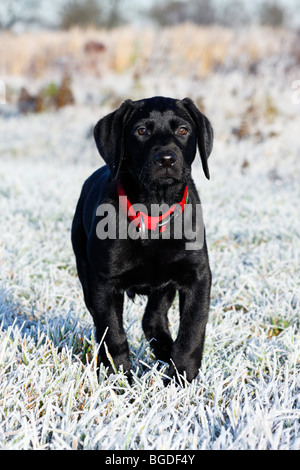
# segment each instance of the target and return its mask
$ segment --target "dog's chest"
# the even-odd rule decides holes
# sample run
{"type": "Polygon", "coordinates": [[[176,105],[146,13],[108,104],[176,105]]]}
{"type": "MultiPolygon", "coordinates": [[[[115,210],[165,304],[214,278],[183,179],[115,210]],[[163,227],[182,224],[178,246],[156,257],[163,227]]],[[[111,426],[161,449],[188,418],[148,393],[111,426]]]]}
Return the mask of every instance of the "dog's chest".
{"type": "Polygon", "coordinates": [[[142,249],[134,251],[127,251],[127,255],[118,267],[118,272],[115,273],[118,280],[119,287],[126,290],[129,288],[134,290],[135,292],[147,294],[147,292],[157,288],[161,288],[169,284],[174,284],[177,288],[190,283],[196,274],[195,263],[193,257],[189,256],[185,250],[179,250],[171,247],[163,250],[152,250],[142,249]]]}

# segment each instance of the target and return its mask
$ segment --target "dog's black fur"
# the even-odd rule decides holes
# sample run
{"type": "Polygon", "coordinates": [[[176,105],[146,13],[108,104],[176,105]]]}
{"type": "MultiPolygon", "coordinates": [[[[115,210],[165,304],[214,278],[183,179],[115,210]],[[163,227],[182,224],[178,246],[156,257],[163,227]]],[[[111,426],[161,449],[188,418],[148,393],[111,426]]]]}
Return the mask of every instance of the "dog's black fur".
{"type": "Polygon", "coordinates": [[[189,192],[188,203],[195,207],[200,201],[191,174],[191,165],[195,157],[197,144],[205,175],[209,179],[207,160],[212,150],[213,132],[210,123],[189,98],[182,100],[160,97],[134,101],[126,100],[119,109],[101,119],[95,126],[94,133],[97,148],[107,165],[94,172],[85,182],[77,206],[72,227],[72,241],[76,259],[79,278],[82,284],[85,302],[94,320],[97,341],[102,343],[100,350],[100,361],[113,370],[107,355],[108,350],[117,369],[122,365],[128,376],[131,368],[128,345],[122,319],[123,299],[125,291],[132,297],[135,293],[148,295],[148,300],[142,324],[145,336],[149,340],[157,358],[170,364],[168,373],[170,377],[186,373],[187,380],[191,381],[197,374],[200,366],[210,302],[211,275],[205,239],[202,248],[186,250],[186,239],[174,239],[170,228],[170,240],[160,236],[156,239],[109,239],[101,240],[97,237],[96,228],[99,218],[96,214],[97,207],[103,203],[110,203],[116,208],[117,224],[119,206],[117,185],[120,181],[131,204],[142,203],[151,211],[150,205],[165,203],[170,206],[182,200],[186,184],[189,192]],[[168,327],[167,313],[174,299],[176,291],[179,291],[180,321],[177,339],[173,342],[168,327]]]}

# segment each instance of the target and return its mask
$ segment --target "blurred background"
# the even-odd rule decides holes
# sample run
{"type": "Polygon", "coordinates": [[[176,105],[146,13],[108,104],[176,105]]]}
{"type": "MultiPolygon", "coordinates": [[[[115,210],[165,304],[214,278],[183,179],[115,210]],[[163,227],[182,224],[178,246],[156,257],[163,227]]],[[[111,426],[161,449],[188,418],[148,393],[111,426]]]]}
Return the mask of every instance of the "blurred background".
{"type": "Polygon", "coordinates": [[[92,129],[99,118],[117,108],[126,98],[137,99],[158,95],[182,98],[189,96],[210,119],[215,131],[214,156],[211,161],[214,176],[222,181],[227,173],[255,177],[262,174],[278,183],[295,178],[299,167],[300,53],[300,9],[297,0],[269,0],[248,2],[243,0],[64,0],[1,0],[0,12],[0,157],[8,159],[26,155],[28,159],[42,161],[57,160],[73,164],[79,162],[99,166],[99,159],[92,137],[92,129]]]}
{"type": "MultiPolygon", "coordinates": [[[[0,7],[0,58],[1,102],[16,106],[20,113],[51,111],[59,109],[64,106],[78,104],[118,106],[123,99],[130,97],[134,99],[157,94],[182,96],[188,94],[197,101],[199,106],[205,106],[201,85],[212,77],[230,77],[231,93],[237,93],[242,86],[240,81],[241,77],[262,77],[266,86],[273,86],[275,81],[293,93],[292,83],[300,77],[300,10],[296,0],[272,0],[247,2],[243,0],[149,0],[84,0],[2,0],[0,7]]],[[[268,93],[264,98],[262,106],[271,119],[276,107],[268,93]]],[[[235,131],[237,137],[245,137],[249,129],[242,118],[242,128],[235,131]]],[[[253,115],[253,103],[249,103],[248,112],[253,115]]]]}
{"type": "Polygon", "coordinates": [[[126,98],[137,99],[158,95],[182,98],[189,96],[210,119],[214,127],[216,139],[214,155],[215,175],[224,178],[222,167],[228,159],[240,174],[265,171],[277,182],[283,177],[278,168],[295,176],[294,165],[298,168],[299,142],[298,135],[300,100],[300,10],[297,0],[270,0],[249,2],[242,0],[97,0],[2,0],[0,7],[0,111],[1,124],[0,156],[6,157],[22,155],[25,148],[29,158],[47,159],[42,151],[47,148],[52,158],[57,157],[75,163],[84,157],[86,163],[99,164],[92,137],[92,129],[98,118],[118,107],[126,98]],[[292,157],[292,165],[283,165],[283,155],[292,157]],[[16,127],[20,133],[18,146],[16,136],[16,127]],[[51,136],[44,130],[52,128],[51,136]]]}

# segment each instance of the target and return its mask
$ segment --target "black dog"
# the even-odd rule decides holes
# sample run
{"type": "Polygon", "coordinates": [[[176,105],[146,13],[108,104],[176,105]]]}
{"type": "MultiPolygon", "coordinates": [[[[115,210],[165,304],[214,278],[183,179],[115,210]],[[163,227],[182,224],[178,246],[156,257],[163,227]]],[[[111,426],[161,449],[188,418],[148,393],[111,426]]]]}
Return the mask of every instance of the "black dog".
{"type": "Polygon", "coordinates": [[[117,370],[121,364],[128,375],[131,367],[128,345],[122,321],[124,291],[132,298],[135,293],[148,295],[148,301],[142,324],[146,338],[150,341],[157,358],[170,364],[168,373],[170,377],[186,373],[187,380],[191,381],[197,374],[200,366],[210,302],[211,275],[202,221],[197,221],[197,209],[200,205],[200,200],[191,176],[191,166],[198,146],[204,172],[209,180],[207,160],[212,150],[213,132],[210,123],[189,98],[182,100],[160,97],[134,101],[126,100],[119,109],[100,120],[95,127],[94,134],[98,150],[107,164],[91,175],[84,184],[77,206],[72,228],[72,241],[77,263],[77,269],[83,289],[85,302],[94,320],[97,341],[102,343],[100,350],[100,361],[113,370],[107,355],[108,351],[117,370]],[[179,294],[180,322],[177,340],[173,342],[168,327],[167,313],[178,289],[179,294]],[[184,226],[188,207],[193,209],[189,212],[190,231],[197,239],[197,233],[203,228],[202,244],[187,245],[193,239],[186,235],[184,226]],[[162,209],[154,216],[154,204],[166,204],[167,211],[162,209]],[[180,236],[175,230],[175,222],[182,229],[180,236]],[[133,209],[137,203],[142,204],[142,210],[133,209]]]}

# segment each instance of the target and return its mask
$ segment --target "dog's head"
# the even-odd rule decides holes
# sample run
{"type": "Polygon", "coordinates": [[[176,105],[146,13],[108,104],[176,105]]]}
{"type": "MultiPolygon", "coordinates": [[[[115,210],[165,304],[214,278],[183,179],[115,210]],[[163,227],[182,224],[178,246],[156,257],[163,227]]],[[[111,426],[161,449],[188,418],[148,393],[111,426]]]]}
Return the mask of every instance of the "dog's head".
{"type": "Polygon", "coordinates": [[[96,125],[94,131],[95,140],[99,151],[109,168],[113,178],[117,177],[123,163],[137,179],[146,186],[150,184],[169,185],[177,181],[182,181],[189,172],[196,153],[197,143],[205,176],[209,179],[209,171],[207,161],[212,149],[213,141],[213,131],[210,123],[189,98],[181,100],[161,97],[156,97],[137,101],[126,100],[119,109],[101,119],[96,125]]]}

